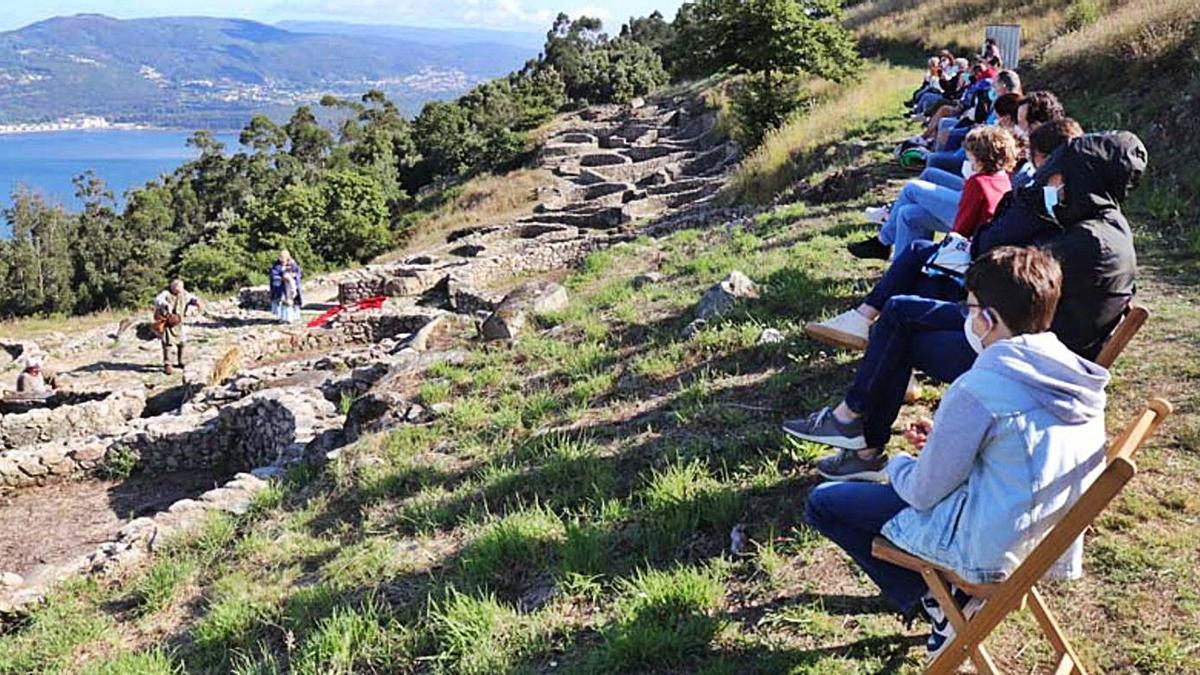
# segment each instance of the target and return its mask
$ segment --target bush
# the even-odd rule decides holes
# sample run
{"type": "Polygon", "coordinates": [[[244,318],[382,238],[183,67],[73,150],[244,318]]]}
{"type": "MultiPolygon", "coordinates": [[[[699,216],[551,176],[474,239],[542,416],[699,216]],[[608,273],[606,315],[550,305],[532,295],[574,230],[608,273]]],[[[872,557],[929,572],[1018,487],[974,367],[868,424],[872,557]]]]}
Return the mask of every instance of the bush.
{"type": "Polygon", "coordinates": [[[1092,24],[1099,20],[1103,13],[1103,8],[1098,0],[1074,0],[1068,10],[1066,24],[1068,30],[1077,30],[1092,24]]]}
{"type": "Polygon", "coordinates": [[[745,149],[752,149],[760,145],[767,132],[778,127],[800,107],[802,99],[793,85],[791,80],[768,85],[762,77],[752,76],[742,81],[733,91],[731,103],[736,122],[736,136],[745,149]]]}

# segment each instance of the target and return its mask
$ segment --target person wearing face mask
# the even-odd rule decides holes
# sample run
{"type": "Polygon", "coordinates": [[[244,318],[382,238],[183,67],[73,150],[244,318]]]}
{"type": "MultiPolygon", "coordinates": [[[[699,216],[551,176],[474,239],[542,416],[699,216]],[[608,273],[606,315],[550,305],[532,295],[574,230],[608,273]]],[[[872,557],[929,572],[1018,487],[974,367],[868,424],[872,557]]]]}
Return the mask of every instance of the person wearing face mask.
{"type": "MultiPolygon", "coordinates": [[[[1132,234],[1120,207],[1147,167],[1147,150],[1135,134],[1123,131],[1078,136],[1053,152],[1034,176],[1042,209],[1048,193],[1041,188],[1060,185],[1053,208],[1056,226],[1038,234],[1032,242],[1057,258],[1063,270],[1062,300],[1049,328],[1065,346],[1085,359],[1095,359],[1133,296],[1136,265],[1132,234]]],[[[837,405],[784,423],[784,432],[801,439],[827,444],[841,450],[816,462],[817,471],[829,479],[880,480],[886,460],[883,451],[904,398],[908,382],[915,368],[936,381],[951,382],[971,367],[976,355],[961,330],[963,311],[954,303],[911,295],[900,295],[888,298],[872,326],[866,351],[844,400],[837,405]]]]}
{"type": "MultiPolygon", "coordinates": [[[[950,569],[970,583],[993,583],[1006,577],[1031,551],[1044,533],[1098,477],[1105,465],[1105,389],[1110,378],[1107,370],[1073,353],[1048,330],[1060,301],[1063,273],[1054,257],[1035,247],[1005,247],[991,251],[970,269],[964,324],[958,328],[979,355],[972,366],[945,391],[933,421],[914,423],[905,437],[921,451],[917,459],[900,452],[882,469],[889,484],[828,482],[812,490],[806,501],[805,521],[844,550],[880,588],[885,599],[909,621],[923,614],[934,625],[925,647],[933,657],[953,638],[953,630],[919,574],[871,556],[872,539],[881,535],[903,550],[950,569]]],[[[1082,538],[1051,568],[1054,578],[1079,578],[1082,574],[1082,538]]],[[[956,589],[956,599],[970,617],[982,603],[956,589]]]]}
{"type": "MultiPolygon", "coordinates": [[[[803,329],[808,335],[830,345],[861,350],[866,349],[871,327],[890,298],[905,295],[955,302],[963,299],[965,291],[959,280],[943,275],[932,275],[927,272],[927,267],[939,248],[939,244],[926,240],[918,240],[894,260],[860,305],[824,321],[807,323],[803,329]]],[[[1002,198],[991,221],[982,225],[971,239],[970,254],[972,260],[977,259],[990,250],[1005,245],[1026,245],[1061,230],[1058,223],[1044,205],[1046,197],[1041,184],[1034,184],[1015,188],[1002,198]]],[[[1067,118],[1043,125],[1033,132],[1030,149],[1031,163],[1035,168],[1043,165],[1055,150],[1084,133],[1077,122],[1067,118]]]]}
{"type": "Polygon", "coordinates": [[[847,246],[855,257],[887,259],[908,249],[915,240],[932,238],[932,233],[952,231],[968,239],[980,224],[990,219],[1000,198],[1011,188],[1008,172],[1013,169],[1017,156],[1015,141],[1009,133],[998,127],[979,127],[968,136],[966,150],[974,171],[965,181],[961,193],[931,184],[928,188],[912,181],[906,185],[899,199],[891,209],[877,236],[847,246]]]}

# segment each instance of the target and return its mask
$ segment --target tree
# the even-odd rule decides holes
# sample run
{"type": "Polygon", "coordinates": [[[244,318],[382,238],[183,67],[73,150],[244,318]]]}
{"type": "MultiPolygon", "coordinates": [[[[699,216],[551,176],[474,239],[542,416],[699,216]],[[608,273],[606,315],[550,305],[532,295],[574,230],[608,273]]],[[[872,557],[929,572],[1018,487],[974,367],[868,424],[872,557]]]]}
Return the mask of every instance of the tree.
{"type": "Polygon", "coordinates": [[[290,144],[289,154],[300,162],[305,168],[311,172],[319,168],[324,158],[332,147],[333,139],[329,131],[321,127],[309,106],[299,106],[283,129],[290,144]]]}
{"type": "Polygon", "coordinates": [[[2,214],[10,226],[10,240],[0,242],[0,314],[57,313],[72,310],[75,300],[73,287],[70,247],[75,223],[61,207],[47,205],[40,196],[26,191],[19,191],[12,197],[12,205],[2,214]]]}

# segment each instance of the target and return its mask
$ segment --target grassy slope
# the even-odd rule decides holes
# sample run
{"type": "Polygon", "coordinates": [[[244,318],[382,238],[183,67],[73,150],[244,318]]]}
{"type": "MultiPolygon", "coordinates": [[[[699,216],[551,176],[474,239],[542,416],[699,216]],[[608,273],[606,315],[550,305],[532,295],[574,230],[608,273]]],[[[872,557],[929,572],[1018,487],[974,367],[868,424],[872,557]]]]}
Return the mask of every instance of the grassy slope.
{"type": "MultiPolygon", "coordinates": [[[[843,245],[867,232],[857,211],[895,191],[904,176],[891,167],[890,143],[907,131],[891,89],[868,101],[880,115],[790,142],[817,148],[829,165],[864,167],[871,188],[864,197],[818,206],[788,205],[744,228],[687,231],[594,254],[570,280],[572,307],[542,322],[554,332],[530,337],[511,349],[475,349],[467,365],[442,367],[410,392],[426,403],[451,401],[453,410],[430,427],[405,429],[363,441],[325,474],[298,473],[243,519],[216,518],[205,531],[122,580],[77,583],[58,593],[28,624],[0,639],[0,672],[71,671],[112,673],[219,672],[758,672],[917,672],[920,646],[888,613],[847,559],[800,524],[799,505],[816,479],[807,462],[823,449],[785,441],[776,431],[779,418],[833,400],[851,375],[854,356],[829,350],[799,335],[799,323],[843,309],[860,297],[881,267],[852,260],[843,245]],[[722,323],[686,340],[679,333],[702,289],[736,267],[762,284],[762,296],[722,323]],[[748,524],[749,553],[734,560],[722,552],[734,523],[748,524]],[[782,345],[756,345],[762,327],[780,328],[789,338],[782,345]],[[666,277],[639,289],[632,279],[652,268],[666,277]]],[[[1114,428],[1152,393],[1172,397],[1180,411],[1141,457],[1142,473],[1090,536],[1084,582],[1050,586],[1050,598],[1085,658],[1100,672],[1193,672],[1200,669],[1200,593],[1192,583],[1200,558],[1200,399],[1196,392],[1200,294],[1195,257],[1178,254],[1176,219],[1191,206],[1140,195],[1132,210],[1142,255],[1141,295],[1155,315],[1116,368],[1110,423],[1114,428]]],[[[995,654],[1012,670],[1046,669],[1048,653],[1023,615],[994,639],[995,654]]],[[[805,154],[791,164],[801,178],[817,165],[805,154]]],[[[909,416],[936,404],[933,392],[909,416]]],[[[1121,109],[1121,100],[1108,93],[1107,109],[1121,109]]]]}

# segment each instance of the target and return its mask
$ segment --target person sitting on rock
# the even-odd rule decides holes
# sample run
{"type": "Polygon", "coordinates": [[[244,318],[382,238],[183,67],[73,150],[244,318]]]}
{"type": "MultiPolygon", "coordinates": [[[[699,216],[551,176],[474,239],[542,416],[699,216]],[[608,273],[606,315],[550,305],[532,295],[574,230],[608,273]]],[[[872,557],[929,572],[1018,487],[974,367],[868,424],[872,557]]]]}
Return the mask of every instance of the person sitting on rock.
{"type": "MultiPolygon", "coordinates": [[[[805,520],[847,552],[880,588],[885,599],[911,621],[923,612],[934,626],[927,642],[927,655],[934,658],[955,634],[920,574],[872,557],[872,541],[880,534],[905,551],[948,568],[970,583],[995,583],[1006,577],[1029,554],[1043,534],[1096,479],[1105,466],[1105,405],[1109,371],[1073,353],[1049,330],[1062,289],[1062,268],[1051,254],[1035,247],[1002,247],[991,252],[969,270],[966,322],[958,328],[980,353],[973,366],[947,389],[933,419],[914,424],[906,438],[922,451],[917,459],[900,452],[886,467],[889,484],[830,482],[815,488],[807,498],[805,520]]],[[[1082,537],[1053,568],[1052,576],[1075,578],[1082,575],[1082,537]]],[[[970,618],[983,604],[954,588],[955,599],[970,618]]]]}
{"type": "Polygon", "coordinates": [[[299,265],[292,257],[287,249],[282,249],[279,254],[278,258],[272,266],[269,274],[270,286],[271,309],[274,315],[283,323],[293,323],[300,319],[300,309],[302,305],[301,288],[302,271],[299,265]]]}
{"type": "Polygon", "coordinates": [[[168,375],[173,374],[170,358],[171,347],[175,346],[177,353],[177,366],[182,369],[184,365],[184,357],[185,333],[183,323],[189,309],[195,307],[198,313],[203,311],[202,302],[194,295],[186,291],[182,279],[173,279],[167,288],[154,298],[154,320],[155,332],[159,335],[163,354],[163,372],[168,375]]]}
{"type": "MultiPolygon", "coordinates": [[[[1082,135],[1056,150],[1038,171],[1034,182],[1042,188],[1045,211],[1054,214],[1055,226],[1033,240],[1057,258],[1063,270],[1062,298],[1050,328],[1062,343],[1087,360],[1096,358],[1134,296],[1136,263],[1132,232],[1119,206],[1140,179],[1148,163],[1146,147],[1135,134],[1125,131],[1082,135]]],[[[841,451],[816,461],[817,471],[826,478],[840,480],[882,480],[887,461],[883,451],[903,402],[914,368],[941,382],[951,383],[973,365],[979,352],[962,331],[964,308],[957,303],[911,295],[897,295],[886,301],[871,330],[866,352],[844,399],[839,404],[784,423],[784,431],[794,437],[835,447],[841,451]]]]}
{"type": "Polygon", "coordinates": [[[37,396],[43,396],[52,393],[57,387],[56,377],[53,373],[43,369],[44,358],[38,354],[29,358],[25,368],[17,377],[16,388],[18,394],[37,396]]]}

